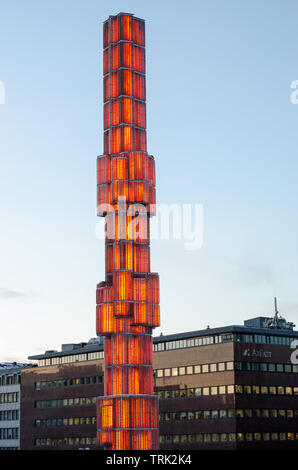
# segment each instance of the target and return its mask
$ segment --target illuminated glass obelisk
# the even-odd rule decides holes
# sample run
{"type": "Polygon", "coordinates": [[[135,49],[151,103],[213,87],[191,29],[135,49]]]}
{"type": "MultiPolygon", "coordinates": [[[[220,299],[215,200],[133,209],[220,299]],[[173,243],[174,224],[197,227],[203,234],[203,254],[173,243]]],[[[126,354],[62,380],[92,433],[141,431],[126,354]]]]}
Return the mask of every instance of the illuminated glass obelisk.
{"type": "Polygon", "coordinates": [[[96,330],[98,335],[104,335],[104,396],[98,398],[97,409],[98,443],[112,450],[144,450],[158,449],[159,443],[158,420],[158,399],[153,390],[152,349],[152,329],[159,325],[159,275],[150,271],[150,218],[155,212],[155,164],[153,156],[147,154],[146,140],[145,53],[145,23],[131,14],[122,13],[110,17],[104,24],[104,155],[97,158],[97,215],[105,217],[106,227],[105,243],[106,257],[106,279],[97,286],[96,330]]]}

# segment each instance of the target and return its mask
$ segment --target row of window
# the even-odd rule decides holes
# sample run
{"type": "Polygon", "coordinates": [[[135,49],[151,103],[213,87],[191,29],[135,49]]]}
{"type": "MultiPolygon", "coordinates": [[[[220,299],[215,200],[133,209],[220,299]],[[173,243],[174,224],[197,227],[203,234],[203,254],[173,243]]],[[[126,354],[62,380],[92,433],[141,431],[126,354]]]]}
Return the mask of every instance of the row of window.
{"type": "Polygon", "coordinates": [[[19,384],[20,382],[20,374],[16,373],[17,374],[10,374],[12,375],[4,374],[0,375],[0,386],[8,385],[19,384]]]}
{"type": "Polygon", "coordinates": [[[19,419],[19,410],[2,410],[4,411],[0,411],[0,421],[4,421],[17,420],[19,419]]]}
{"type": "Polygon", "coordinates": [[[64,437],[62,438],[36,438],[35,441],[35,446],[55,446],[76,445],[96,445],[97,442],[96,437],[64,437]]]}
{"type": "Polygon", "coordinates": [[[190,434],[182,434],[164,435],[160,435],[160,443],[172,444],[187,443],[195,443],[228,442],[240,442],[247,441],[245,442],[258,441],[294,441],[294,440],[298,441],[298,433],[288,432],[257,432],[253,433],[212,433],[190,434]]]}
{"type": "Polygon", "coordinates": [[[56,365],[72,363],[85,361],[89,361],[94,360],[103,359],[104,355],[104,351],[96,351],[98,352],[93,352],[81,354],[75,354],[56,357],[52,357],[44,359],[39,360],[38,363],[39,366],[43,366],[56,365]]]}
{"type": "Polygon", "coordinates": [[[14,439],[18,439],[19,435],[19,429],[17,428],[0,428],[0,440],[14,439]]]}
{"type": "Polygon", "coordinates": [[[288,409],[221,409],[219,410],[205,410],[191,411],[169,412],[163,412],[159,414],[160,421],[185,420],[213,419],[236,418],[298,418],[298,410],[288,409]]]}
{"type": "Polygon", "coordinates": [[[274,335],[246,334],[231,333],[227,333],[229,334],[214,335],[171,341],[160,342],[153,345],[153,352],[193,347],[224,343],[225,342],[237,342],[257,344],[269,344],[286,346],[290,346],[295,339],[294,337],[290,337],[274,335]]]}
{"type": "Polygon", "coordinates": [[[218,363],[206,364],[193,365],[189,366],[175,367],[162,369],[158,369],[154,371],[157,378],[167,377],[174,376],[180,376],[196,374],[214,372],[219,372],[224,371],[233,370],[233,362],[222,362],[218,363]]]}
{"type": "Polygon", "coordinates": [[[156,393],[160,399],[181,398],[187,398],[205,396],[213,395],[238,394],[252,394],[256,395],[260,394],[265,395],[298,395],[298,387],[277,386],[275,385],[271,386],[263,385],[223,385],[219,386],[200,387],[192,388],[187,388],[171,390],[161,390],[156,393]]]}
{"type": "Polygon", "coordinates": [[[49,408],[66,406],[87,405],[95,404],[96,402],[97,397],[78,397],[74,398],[60,399],[48,400],[44,400],[36,401],[35,403],[35,407],[38,408],[49,408]]]}
{"type": "MultiPolygon", "coordinates": [[[[176,376],[180,376],[196,374],[216,372],[220,372],[229,371],[234,369],[234,362],[221,362],[219,363],[215,363],[195,365],[168,368],[162,369],[158,369],[154,371],[157,378],[176,376]]],[[[251,371],[272,372],[279,372],[298,373],[298,365],[288,364],[262,363],[250,362],[235,362],[235,370],[251,371]]]]}
{"type": "Polygon", "coordinates": [[[73,378],[60,380],[50,381],[36,382],[35,385],[35,389],[37,390],[53,388],[58,388],[66,386],[86,385],[93,384],[99,384],[103,382],[103,376],[93,376],[89,377],[73,378]]]}
{"type": "Polygon", "coordinates": [[[17,447],[0,447],[0,451],[3,450],[19,450],[19,448],[17,447]]]}
{"type": "Polygon", "coordinates": [[[39,419],[35,420],[35,426],[39,427],[44,426],[56,426],[81,425],[96,424],[96,417],[76,417],[72,418],[59,418],[43,419],[39,419]]]}
{"type": "Polygon", "coordinates": [[[298,373],[298,365],[290,364],[263,363],[249,362],[235,362],[235,369],[237,370],[250,371],[273,372],[298,373]]]}
{"type": "Polygon", "coordinates": [[[15,403],[19,401],[19,392],[10,392],[6,393],[0,393],[0,403],[15,403]]]}

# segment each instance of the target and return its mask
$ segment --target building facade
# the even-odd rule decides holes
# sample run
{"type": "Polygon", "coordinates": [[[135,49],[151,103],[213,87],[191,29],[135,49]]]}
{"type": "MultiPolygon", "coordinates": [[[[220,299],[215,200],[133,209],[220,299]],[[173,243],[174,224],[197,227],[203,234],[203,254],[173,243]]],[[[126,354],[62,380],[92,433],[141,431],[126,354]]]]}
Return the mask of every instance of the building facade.
{"type": "MultiPolygon", "coordinates": [[[[160,449],[180,450],[187,449],[215,450],[260,449],[298,449],[298,365],[293,360],[294,342],[298,340],[298,332],[291,329],[263,328],[260,318],[255,320],[254,326],[229,326],[155,337],[153,341],[153,364],[155,380],[155,392],[159,399],[160,449]]],[[[22,371],[21,436],[21,449],[75,449],[85,447],[96,448],[96,396],[103,394],[103,344],[76,344],[76,349],[58,352],[51,352],[28,358],[40,361],[38,368],[22,371]],[[91,418],[91,422],[86,423],[86,418],[91,418]]]]}
{"type": "Polygon", "coordinates": [[[0,366],[0,450],[18,450],[20,447],[20,384],[21,370],[31,366],[27,364],[9,363],[2,363],[0,366]]]}

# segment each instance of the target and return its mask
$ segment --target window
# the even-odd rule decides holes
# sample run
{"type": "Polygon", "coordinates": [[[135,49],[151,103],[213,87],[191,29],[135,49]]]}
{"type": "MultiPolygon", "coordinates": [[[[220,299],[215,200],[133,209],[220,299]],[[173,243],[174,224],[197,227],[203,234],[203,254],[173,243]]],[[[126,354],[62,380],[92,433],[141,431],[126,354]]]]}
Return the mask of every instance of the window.
{"type": "Polygon", "coordinates": [[[179,367],[179,375],[185,375],[185,367],[179,367]]]}
{"type": "Polygon", "coordinates": [[[196,365],[195,367],[194,365],[194,373],[196,374],[201,373],[201,366],[200,365],[196,365]]]}
{"type": "Polygon", "coordinates": [[[276,372],[283,372],[284,370],[283,364],[276,364],[276,372]]]}
{"type": "Polygon", "coordinates": [[[165,377],[169,377],[171,374],[171,369],[168,368],[164,370],[164,375],[165,377]]]}
{"type": "Polygon", "coordinates": [[[211,395],[217,395],[217,388],[219,387],[214,386],[212,387],[211,388],[211,395]]]}
{"type": "Polygon", "coordinates": [[[203,364],[202,367],[202,373],[208,373],[209,371],[209,364],[203,364]]]}
{"type": "Polygon", "coordinates": [[[210,372],[216,372],[217,370],[217,364],[216,363],[212,363],[211,365],[210,363],[210,372]]]}
{"type": "Polygon", "coordinates": [[[233,362],[227,362],[226,365],[226,370],[233,370],[233,362]]]}
{"type": "Polygon", "coordinates": [[[224,371],[225,369],[225,364],[223,361],[222,363],[218,363],[218,371],[224,371]]]}
{"type": "Polygon", "coordinates": [[[260,388],[261,394],[268,394],[268,386],[261,386],[260,388]]]}
{"type": "Polygon", "coordinates": [[[269,363],[268,366],[268,371],[271,372],[275,372],[276,368],[275,369],[275,364],[269,363]]]}
{"type": "Polygon", "coordinates": [[[186,369],[186,374],[190,375],[193,374],[193,366],[188,366],[186,369]]]}
{"type": "Polygon", "coordinates": [[[176,367],[174,368],[172,368],[172,376],[177,376],[178,374],[178,368],[176,367]]]}

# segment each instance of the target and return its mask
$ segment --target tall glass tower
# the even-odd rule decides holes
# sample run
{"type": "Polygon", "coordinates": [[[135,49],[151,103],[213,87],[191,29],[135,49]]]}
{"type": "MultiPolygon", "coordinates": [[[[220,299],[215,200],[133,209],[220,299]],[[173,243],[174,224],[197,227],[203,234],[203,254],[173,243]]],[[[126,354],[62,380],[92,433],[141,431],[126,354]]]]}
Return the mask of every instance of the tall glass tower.
{"type": "Polygon", "coordinates": [[[146,132],[145,33],[145,23],[131,14],[121,13],[116,16],[111,16],[104,24],[103,44],[104,102],[104,155],[97,158],[97,215],[105,218],[105,263],[106,279],[97,286],[96,330],[98,335],[104,335],[104,396],[97,399],[98,442],[111,450],[144,450],[158,449],[159,442],[158,423],[158,400],[153,391],[152,348],[152,329],[159,325],[159,275],[150,271],[150,217],[155,214],[155,158],[147,153],[146,132]]]}

